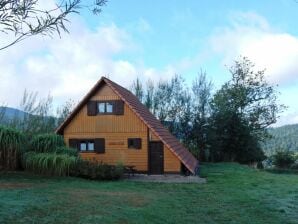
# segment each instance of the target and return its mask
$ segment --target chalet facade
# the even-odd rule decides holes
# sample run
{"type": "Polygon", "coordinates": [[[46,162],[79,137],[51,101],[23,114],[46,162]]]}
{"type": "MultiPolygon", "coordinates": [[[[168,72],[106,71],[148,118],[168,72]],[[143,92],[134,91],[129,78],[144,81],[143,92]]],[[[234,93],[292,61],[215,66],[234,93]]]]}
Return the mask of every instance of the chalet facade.
{"type": "Polygon", "coordinates": [[[194,174],[197,172],[198,162],[188,150],[173,136],[169,132],[131,92],[117,84],[106,78],[102,77],[62,124],[57,128],[56,133],[63,135],[66,144],[79,150],[80,154],[83,159],[93,159],[109,164],[113,164],[122,163],[128,166],[134,166],[137,171],[150,174],[176,173],[180,173],[182,165],[194,174]]]}

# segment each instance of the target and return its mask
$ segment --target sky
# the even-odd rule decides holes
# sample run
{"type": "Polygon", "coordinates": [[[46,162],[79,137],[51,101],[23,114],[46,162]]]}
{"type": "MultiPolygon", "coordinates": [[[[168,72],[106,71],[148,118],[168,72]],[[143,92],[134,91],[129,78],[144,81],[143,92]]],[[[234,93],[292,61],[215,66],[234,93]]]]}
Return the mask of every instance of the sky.
{"type": "MultiPolygon", "coordinates": [[[[31,38],[0,52],[0,103],[13,107],[18,107],[25,89],[38,92],[40,97],[45,97],[49,94],[53,96],[55,107],[70,99],[77,101],[83,97],[101,76],[106,76],[125,87],[129,87],[138,76],[144,82],[149,78],[156,81],[169,79],[176,74],[181,75],[186,81],[190,85],[201,70],[206,71],[208,77],[214,84],[215,90],[231,78],[228,69],[239,56],[247,56],[256,66],[256,70],[266,69],[266,78],[271,84],[278,85],[277,89],[280,93],[279,102],[289,107],[280,117],[276,126],[287,124],[298,123],[298,105],[297,101],[298,91],[298,2],[294,0],[253,0],[247,1],[227,0],[223,1],[213,0],[204,1],[190,0],[185,1],[173,0],[160,1],[156,0],[146,1],[125,0],[121,1],[110,0],[98,17],[86,10],[82,10],[80,15],[74,15],[70,18],[71,22],[67,26],[70,32],[52,38],[41,36],[31,38]]],[[[41,0],[41,7],[51,7],[55,0],[41,0]]],[[[0,34],[0,46],[8,42],[11,37],[0,34]]]]}

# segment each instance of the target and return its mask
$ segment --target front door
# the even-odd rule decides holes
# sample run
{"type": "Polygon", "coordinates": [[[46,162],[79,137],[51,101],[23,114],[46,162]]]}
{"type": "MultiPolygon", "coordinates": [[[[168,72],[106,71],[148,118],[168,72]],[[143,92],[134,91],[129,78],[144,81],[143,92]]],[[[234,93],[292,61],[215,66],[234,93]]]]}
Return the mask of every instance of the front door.
{"type": "Polygon", "coordinates": [[[149,174],[163,174],[164,172],[164,156],[163,143],[160,141],[151,141],[153,142],[149,142],[149,174]]]}

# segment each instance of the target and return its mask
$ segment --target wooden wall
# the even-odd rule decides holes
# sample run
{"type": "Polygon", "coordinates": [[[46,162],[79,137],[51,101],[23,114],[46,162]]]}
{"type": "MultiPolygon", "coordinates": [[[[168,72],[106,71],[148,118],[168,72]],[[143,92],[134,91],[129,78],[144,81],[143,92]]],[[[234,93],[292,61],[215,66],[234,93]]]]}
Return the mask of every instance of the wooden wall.
{"type": "MultiPolygon", "coordinates": [[[[166,145],[164,145],[164,172],[180,172],[181,164],[180,160],[170,151],[166,145]]],[[[158,141],[160,140],[153,132],[149,131],[149,137],[150,141],[158,141]]]]}
{"type": "MultiPolygon", "coordinates": [[[[87,159],[95,159],[110,164],[122,163],[125,165],[132,165],[136,166],[136,169],[140,171],[147,171],[148,167],[148,150],[147,127],[134,113],[125,103],[124,108],[124,115],[117,116],[113,115],[87,116],[87,106],[85,105],[67,126],[64,130],[64,138],[67,145],[70,138],[84,139],[105,138],[106,149],[104,154],[88,153],[81,153],[82,158],[87,159]],[[127,138],[142,138],[142,148],[138,150],[134,149],[128,149],[127,144],[127,138]]],[[[164,168],[165,172],[180,172],[180,160],[164,145],[164,168]]],[[[120,98],[105,84],[90,100],[116,100],[120,98]]],[[[152,135],[154,139],[152,140],[159,140],[158,137],[152,135]]]]}

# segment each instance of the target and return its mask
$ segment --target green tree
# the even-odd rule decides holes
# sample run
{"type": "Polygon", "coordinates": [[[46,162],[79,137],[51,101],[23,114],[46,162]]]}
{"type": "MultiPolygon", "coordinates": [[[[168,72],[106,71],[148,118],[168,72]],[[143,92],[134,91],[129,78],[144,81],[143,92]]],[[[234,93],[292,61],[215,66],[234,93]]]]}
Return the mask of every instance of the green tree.
{"type": "Polygon", "coordinates": [[[154,101],[153,96],[154,98],[154,92],[155,90],[154,83],[153,81],[149,79],[146,84],[145,97],[144,101],[144,105],[154,114],[155,114],[154,101]]]}
{"type": "Polygon", "coordinates": [[[57,128],[70,114],[73,110],[76,104],[72,99],[68,99],[70,100],[67,100],[64,104],[57,108],[57,126],[56,124],[57,128]]]}
{"type": "Polygon", "coordinates": [[[207,146],[207,141],[208,123],[208,119],[210,115],[210,104],[211,98],[212,82],[207,80],[206,72],[201,71],[198,76],[194,81],[192,85],[193,98],[192,101],[192,134],[191,136],[195,144],[194,145],[197,150],[197,157],[201,160],[205,160],[205,153],[207,146]]]}
{"type": "Polygon", "coordinates": [[[140,101],[141,102],[143,102],[144,98],[144,91],[143,86],[140,79],[137,77],[138,78],[134,81],[133,82],[133,83],[130,89],[131,89],[131,90],[134,94],[140,101]]]}
{"type": "Polygon", "coordinates": [[[217,91],[213,98],[211,106],[212,110],[212,115],[210,119],[212,124],[210,128],[213,138],[212,152],[214,159],[245,162],[256,161],[260,160],[264,158],[259,143],[260,141],[264,141],[268,136],[267,131],[268,126],[276,122],[278,115],[285,107],[277,102],[278,93],[273,86],[266,81],[264,75],[264,71],[254,71],[254,64],[245,57],[244,57],[234,63],[230,70],[232,77],[230,81],[223,85],[221,89],[217,91]]]}

